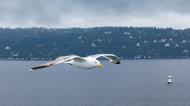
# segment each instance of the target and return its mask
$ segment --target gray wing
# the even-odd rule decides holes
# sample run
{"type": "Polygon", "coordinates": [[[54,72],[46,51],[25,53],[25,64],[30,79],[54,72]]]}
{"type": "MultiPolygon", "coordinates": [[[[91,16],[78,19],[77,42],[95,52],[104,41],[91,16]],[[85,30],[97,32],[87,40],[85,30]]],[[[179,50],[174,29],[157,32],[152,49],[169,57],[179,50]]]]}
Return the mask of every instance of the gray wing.
{"type": "Polygon", "coordinates": [[[120,64],[121,63],[119,59],[116,55],[112,54],[98,54],[94,55],[90,55],[89,57],[92,57],[97,59],[102,57],[107,59],[112,63],[116,64],[120,64]]]}
{"type": "Polygon", "coordinates": [[[36,66],[29,69],[30,70],[35,70],[48,67],[58,64],[63,63],[69,63],[73,61],[86,61],[84,59],[76,55],[69,55],[67,56],[63,56],[59,57],[54,60],[47,63],[36,66]]]}

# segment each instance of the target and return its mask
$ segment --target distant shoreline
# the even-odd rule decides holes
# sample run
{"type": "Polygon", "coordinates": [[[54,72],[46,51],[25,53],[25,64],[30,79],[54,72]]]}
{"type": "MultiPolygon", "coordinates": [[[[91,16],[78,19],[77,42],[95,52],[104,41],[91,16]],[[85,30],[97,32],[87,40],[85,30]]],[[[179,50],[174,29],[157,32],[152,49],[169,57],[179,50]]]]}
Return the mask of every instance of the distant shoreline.
{"type": "MultiPolygon", "coordinates": [[[[130,59],[124,58],[119,58],[122,60],[186,60],[190,59],[190,58],[133,58],[135,59],[128,58],[130,59]]],[[[49,59],[43,59],[45,58],[37,59],[15,59],[11,58],[7,59],[0,58],[0,61],[46,61],[55,60],[53,58],[49,59]]]]}
{"type": "Polygon", "coordinates": [[[110,53],[115,54],[123,59],[182,59],[190,57],[190,29],[179,30],[175,30],[171,28],[140,27],[96,27],[94,28],[79,28],[57,29],[35,28],[24,28],[26,29],[18,28],[14,29],[4,28],[0,28],[0,60],[51,60],[63,55],[75,54],[81,56],[94,55],[92,54],[110,53]]]}

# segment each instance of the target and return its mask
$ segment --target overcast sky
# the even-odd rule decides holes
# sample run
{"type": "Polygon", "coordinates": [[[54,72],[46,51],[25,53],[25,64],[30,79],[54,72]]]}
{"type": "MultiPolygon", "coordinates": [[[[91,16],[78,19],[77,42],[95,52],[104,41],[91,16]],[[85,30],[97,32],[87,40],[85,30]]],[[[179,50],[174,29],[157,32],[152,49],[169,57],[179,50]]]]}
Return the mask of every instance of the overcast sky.
{"type": "Polygon", "coordinates": [[[83,27],[106,26],[148,26],[165,27],[182,28],[186,28],[190,26],[190,0],[0,0],[0,27],[60,27],[83,27]]]}

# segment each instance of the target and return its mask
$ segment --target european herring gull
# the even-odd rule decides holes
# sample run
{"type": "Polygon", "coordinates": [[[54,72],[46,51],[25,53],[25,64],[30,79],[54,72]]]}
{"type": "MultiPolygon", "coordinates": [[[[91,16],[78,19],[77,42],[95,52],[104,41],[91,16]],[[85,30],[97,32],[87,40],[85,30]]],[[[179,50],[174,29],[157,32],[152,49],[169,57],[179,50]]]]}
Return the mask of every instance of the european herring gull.
{"type": "Polygon", "coordinates": [[[96,59],[103,58],[108,59],[111,63],[118,64],[120,64],[120,60],[119,59],[116,55],[112,54],[97,54],[95,55],[90,55],[86,57],[82,57],[75,55],[62,56],[57,58],[54,60],[44,64],[40,65],[34,67],[29,69],[30,70],[35,70],[44,68],[52,66],[58,64],[63,63],[72,65],[78,67],[88,69],[90,69],[98,67],[103,68],[103,66],[100,62],[100,61],[96,59]]]}

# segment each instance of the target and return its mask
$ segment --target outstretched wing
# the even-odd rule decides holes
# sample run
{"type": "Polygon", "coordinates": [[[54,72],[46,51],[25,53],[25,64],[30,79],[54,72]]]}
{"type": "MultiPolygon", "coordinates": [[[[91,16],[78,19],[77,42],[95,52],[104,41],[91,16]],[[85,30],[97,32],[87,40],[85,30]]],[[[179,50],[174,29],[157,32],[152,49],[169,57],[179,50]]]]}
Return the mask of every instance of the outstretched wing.
{"type": "Polygon", "coordinates": [[[50,66],[62,63],[70,63],[72,61],[86,61],[84,59],[76,55],[70,55],[66,56],[63,56],[59,57],[54,60],[44,64],[39,65],[29,69],[30,70],[34,70],[43,68],[50,67],[50,66]]]}
{"type": "Polygon", "coordinates": [[[102,57],[107,59],[112,63],[116,64],[120,64],[121,63],[119,59],[116,55],[112,54],[98,54],[94,55],[90,55],[89,57],[92,57],[97,59],[102,57]]]}

